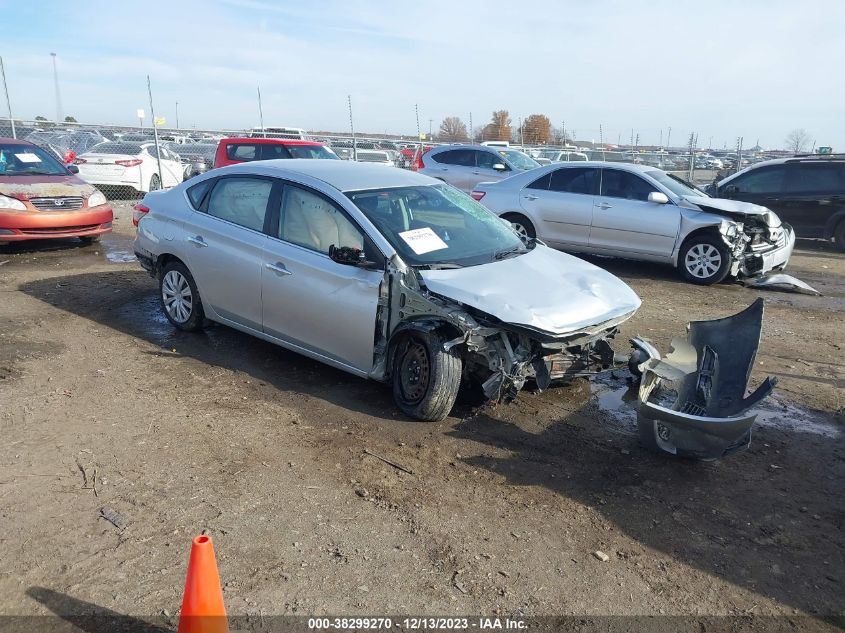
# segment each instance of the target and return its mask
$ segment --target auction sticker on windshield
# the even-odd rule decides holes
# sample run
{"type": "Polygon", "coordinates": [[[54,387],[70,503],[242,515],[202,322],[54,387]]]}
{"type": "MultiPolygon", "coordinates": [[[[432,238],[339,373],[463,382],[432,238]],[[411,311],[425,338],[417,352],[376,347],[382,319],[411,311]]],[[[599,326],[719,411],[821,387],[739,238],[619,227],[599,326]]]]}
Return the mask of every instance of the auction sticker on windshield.
{"type": "Polygon", "coordinates": [[[398,234],[418,256],[430,252],[447,248],[449,246],[429,227],[428,227],[401,232],[398,234]]]}
{"type": "Polygon", "coordinates": [[[20,162],[25,163],[37,163],[42,161],[36,154],[29,152],[24,152],[22,153],[16,153],[15,156],[20,162]]]}

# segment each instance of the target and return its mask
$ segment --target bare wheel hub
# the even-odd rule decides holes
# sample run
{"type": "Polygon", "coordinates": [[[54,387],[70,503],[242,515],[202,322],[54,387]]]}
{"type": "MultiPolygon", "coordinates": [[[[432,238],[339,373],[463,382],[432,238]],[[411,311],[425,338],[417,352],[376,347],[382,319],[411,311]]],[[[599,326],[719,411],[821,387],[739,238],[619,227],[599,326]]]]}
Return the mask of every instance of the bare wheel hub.
{"type": "Polygon", "coordinates": [[[413,339],[408,345],[402,358],[399,370],[402,393],[409,402],[418,402],[424,397],[429,385],[430,375],[430,365],[427,351],[424,345],[413,339]]]}

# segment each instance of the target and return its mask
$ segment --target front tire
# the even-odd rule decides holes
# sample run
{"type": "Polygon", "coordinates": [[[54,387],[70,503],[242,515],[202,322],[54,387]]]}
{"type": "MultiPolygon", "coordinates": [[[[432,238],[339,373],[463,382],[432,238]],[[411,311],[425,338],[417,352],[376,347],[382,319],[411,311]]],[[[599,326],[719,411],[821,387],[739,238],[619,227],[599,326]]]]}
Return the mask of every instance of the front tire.
{"type": "Polygon", "coordinates": [[[161,180],[158,174],[154,174],[151,179],[150,184],[149,191],[155,191],[161,189],[161,180]]]}
{"type": "Polygon", "coordinates": [[[523,215],[515,213],[510,213],[502,215],[502,217],[511,223],[514,229],[524,241],[531,239],[536,238],[536,231],[534,226],[528,218],[523,215]]]}
{"type": "Polygon", "coordinates": [[[101,235],[96,235],[94,236],[84,236],[79,238],[84,245],[90,245],[101,241],[101,235]]]}
{"type": "Polygon", "coordinates": [[[709,285],[722,282],[729,273],[731,265],[731,255],[726,245],[719,236],[705,234],[692,237],[683,244],[679,254],[678,267],[682,276],[688,281],[700,285],[709,285]]]}
{"type": "Polygon", "coordinates": [[[170,323],[177,328],[184,331],[196,331],[202,328],[204,321],[204,312],[198,290],[194,280],[186,266],[180,262],[170,262],[162,269],[160,277],[160,291],[159,295],[163,312],[170,323]]]}
{"type": "Polygon", "coordinates": [[[443,345],[446,339],[436,332],[412,332],[400,341],[394,355],[392,374],[393,393],[395,402],[404,413],[413,418],[426,421],[440,421],[447,417],[453,407],[460,385],[462,364],[454,349],[448,351],[444,350],[443,345]]]}

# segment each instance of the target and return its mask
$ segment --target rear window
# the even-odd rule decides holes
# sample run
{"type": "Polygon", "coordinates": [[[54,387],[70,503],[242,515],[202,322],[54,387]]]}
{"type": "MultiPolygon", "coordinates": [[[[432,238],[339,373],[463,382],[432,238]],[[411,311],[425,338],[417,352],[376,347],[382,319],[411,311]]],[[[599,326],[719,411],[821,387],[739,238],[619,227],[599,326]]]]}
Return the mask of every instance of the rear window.
{"type": "Polygon", "coordinates": [[[230,144],[226,146],[226,155],[228,160],[247,161],[259,160],[259,144],[245,144],[239,143],[237,144],[230,144]]]}
{"type": "Polygon", "coordinates": [[[314,159],[339,159],[339,157],[333,152],[324,146],[296,145],[288,145],[286,148],[293,158],[314,159]]]}
{"type": "Polygon", "coordinates": [[[845,164],[818,164],[802,163],[790,168],[787,182],[786,191],[792,193],[811,192],[820,193],[841,192],[845,191],[845,164]]]}
{"type": "Polygon", "coordinates": [[[137,155],[142,152],[142,147],[141,143],[120,142],[105,142],[96,145],[89,150],[90,152],[95,153],[112,154],[137,155]]]}
{"type": "Polygon", "coordinates": [[[192,205],[195,209],[199,209],[206,194],[216,180],[211,178],[191,187],[187,191],[187,195],[192,205]]]}

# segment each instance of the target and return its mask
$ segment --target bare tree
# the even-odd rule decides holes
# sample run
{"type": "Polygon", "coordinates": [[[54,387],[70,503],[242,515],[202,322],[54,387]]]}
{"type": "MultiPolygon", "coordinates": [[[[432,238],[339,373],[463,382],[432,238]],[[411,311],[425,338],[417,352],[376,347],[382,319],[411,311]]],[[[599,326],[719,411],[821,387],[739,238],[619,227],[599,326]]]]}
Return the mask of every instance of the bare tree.
{"type": "Polygon", "coordinates": [[[811,136],[805,129],[799,128],[791,131],[787,136],[785,140],[786,149],[794,153],[800,153],[806,151],[811,141],[811,136]]]}
{"type": "Polygon", "coordinates": [[[468,136],[467,127],[459,117],[450,116],[445,118],[442,122],[439,130],[438,139],[442,141],[453,142],[460,142],[468,140],[468,136]]]}
{"type": "Polygon", "coordinates": [[[492,112],[491,122],[485,126],[483,135],[485,140],[492,140],[509,141],[511,138],[511,119],[507,110],[501,110],[492,112]]]}
{"type": "Polygon", "coordinates": [[[530,145],[543,144],[549,143],[552,139],[552,130],[551,123],[548,117],[542,114],[531,114],[523,123],[522,136],[523,142],[530,145]]]}

